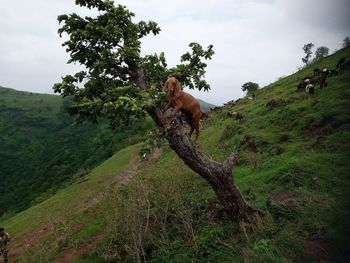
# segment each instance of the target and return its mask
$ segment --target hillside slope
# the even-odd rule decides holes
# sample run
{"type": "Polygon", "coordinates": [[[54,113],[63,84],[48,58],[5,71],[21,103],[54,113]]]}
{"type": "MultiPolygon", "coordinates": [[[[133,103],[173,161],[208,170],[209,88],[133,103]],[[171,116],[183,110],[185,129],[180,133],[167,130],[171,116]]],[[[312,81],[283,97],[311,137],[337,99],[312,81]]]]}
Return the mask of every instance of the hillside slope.
{"type": "Polygon", "coordinates": [[[307,100],[303,94],[296,92],[297,83],[306,76],[311,75],[313,68],[334,67],[338,60],[344,56],[350,59],[350,48],[346,48],[309,67],[259,90],[254,101],[242,99],[235,105],[214,113],[204,125],[199,141],[199,147],[211,157],[220,161],[232,152],[237,152],[240,164],[234,169],[235,181],[247,199],[266,213],[259,225],[251,226],[233,223],[217,211],[214,193],[200,177],[186,167],[178,157],[165,146],[163,155],[155,157],[145,163],[139,163],[136,158],[140,145],[131,146],[119,152],[78,182],[59,191],[55,196],[1,223],[13,234],[12,249],[12,258],[20,262],[231,262],[319,262],[324,259],[333,262],[347,262],[348,257],[350,202],[350,168],[348,164],[350,145],[350,72],[328,79],[328,88],[317,89],[313,98],[307,100]],[[245,118],[240,124],[226,113],[238,110],[244,114],[245,118]]]}
{"type": "Polygon", "coordinates": [[[132,130],[123,128],[112,131],[105,124],[95,125],[85,123],[81,125],[74,125],[74,119],[66,114],[64,109],[69,104],[69,100],[64,100],[59,96],[26,92],[0,87],[0,203],[0,217],[5,213],[9,214],[20,211],[28,206],[42,201],[51,195],[65,183],[72,180],[73,176],[79,177],[89,172],[94,167],[110,156],[117,150],[137,141],[139,136],[144,136],[139,130],[146,129],[149,122],[134,126],[132,130]]]}

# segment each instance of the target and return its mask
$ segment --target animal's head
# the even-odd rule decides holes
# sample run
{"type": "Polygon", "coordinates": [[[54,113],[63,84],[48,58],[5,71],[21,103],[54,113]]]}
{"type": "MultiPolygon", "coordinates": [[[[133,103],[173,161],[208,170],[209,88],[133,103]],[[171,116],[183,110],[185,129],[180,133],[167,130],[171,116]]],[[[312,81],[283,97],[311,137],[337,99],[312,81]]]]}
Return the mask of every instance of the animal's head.
{"type": "Polygon", "coordinates": [[[163,91],[171,95],[176,93],[180,91],[181,89],[181,85],[179,81],[174,77],[168,77],[168,78],[165,83],[163,91]]]}

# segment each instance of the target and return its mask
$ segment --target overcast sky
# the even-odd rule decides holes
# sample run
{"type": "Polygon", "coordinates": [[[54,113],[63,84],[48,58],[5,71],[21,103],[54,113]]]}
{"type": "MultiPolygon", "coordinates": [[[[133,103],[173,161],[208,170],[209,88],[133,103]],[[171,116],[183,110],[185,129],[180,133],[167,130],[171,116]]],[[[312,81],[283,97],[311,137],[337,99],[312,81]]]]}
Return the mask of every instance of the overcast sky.
{"type": "MultiPolygon", "coordinates": [[[[328,46],[331,52],[340,48],[344,38],[350,35],[350,0],[344,0],[175,0],[171,1],[157,0],[122,0],[114,2],[125,5],[136,14],[135,20],[152,20],[157,22],[162,30],[160,35],[146,38],[143,43],[143,54],[165,51],[170,67],[179,62],[180,55],[187,51],[189,42],[198,42],[204,46],[214,45],[215,55],[208,65],[206,78],[212,87],[210,92],[190,92],[197,97],[212,103],[219,104],[242,96],[241,85],[248,81],[256,82],[261,86],[267,85],[280,77],[295,72],[297,67],[302,65],[301,57],[303,56],[302,45],[311,41],[317,46],[328,46]]],[[[65,64],[69,57],[61,45],[62,41],[57,34],[58,25],[57,16],[61,14],[75,12],[86,14],[84,10],[75,6],[73,0],[0,0],[0,85],[17,89],[43,93],[52,93],[53,84],[60,81],[60,76],[75,72],[73,66],[65,64]]]]}

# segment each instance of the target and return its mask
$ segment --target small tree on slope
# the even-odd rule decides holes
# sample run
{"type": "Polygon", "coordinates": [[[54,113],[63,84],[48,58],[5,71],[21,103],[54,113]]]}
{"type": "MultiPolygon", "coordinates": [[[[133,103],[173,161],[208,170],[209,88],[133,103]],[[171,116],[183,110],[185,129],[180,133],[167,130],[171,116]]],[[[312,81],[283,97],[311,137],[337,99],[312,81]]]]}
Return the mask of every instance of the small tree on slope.
{"type": "MultiPolygon", "coordinates": [[[[114,5],[113,1],[91,0],[76,0],[76,4],[91,9],[97,9],[100,13],[95,17],[82,17],[74,13],[69,15],[59,15],[58,20],[62,25],[58,31],[60,36],[64,33],[68,35],[68,40],[62,44],[70,55],[69,63],[79,63],[86,68],[75,74],[62,77],[62,81],[54,85],[54,90],[64,96],[73,96],[73,104],[69,109],[71,114],[75,114],[81,119],[88,119],[96,122],[100,116],[108,118],[112,126],[116,126],[122,123],[127,124],[133,119],[143,119],[147,114],[151,116],[157,126],[162,129],[162,111],[164,103],[164,94],[161,90],[164,82],[168,75],[176,76],[182,84],[192,89],[209,90],[210,86],[204,79],[206,65],[203,61],[211,58],[214,53],[211,45],[206,49],[194,42],[189,45],[191,51],[181,56],[181,64],[169,69],[163,53],[141,56],[140,52],[141,39],[150,33],[157,35],[161,30],[154,21],[136,23],[131,20],[135,15],[122,5],[114,5]],[[83,88],[78,87],[83,84],[83,88]]],[[[257,217],[259,212],[245,200],[234,183],[232,175],[232,170],[236,160],[235,156],[231,155],[222,163],[212,160],[199,151],[180,124],[170,130],[164,135],[170,146],[185,163],[208,182],[216,194],[219,201],[231,219],[251,222],[257,217]]]]}
{"type": "Polygon", "coordinates": [[[329,48],[324,46],[323,46],[316,48],[314,62],[316,62],[324,58],[329,55],[329,48]]]}
{"type": "Polygon", "coordinates": [[[310,59],[312,55],[313,52],[312,49],[314,46],[314,44],[310,42],[310,43],[304,45],[303,48],[302,48],[305,54],[305,57],[302,58],[303,64],[304,62],[305,66],[308,66],[310,63],[310,59]]]}
{"type": "Polygon", "coordinates": [[[247,82],[242,85],[242,91],[247,93],[247,95],[251,95],[259,89],[259,85],[257,83],[251,82],[247,82]]]}

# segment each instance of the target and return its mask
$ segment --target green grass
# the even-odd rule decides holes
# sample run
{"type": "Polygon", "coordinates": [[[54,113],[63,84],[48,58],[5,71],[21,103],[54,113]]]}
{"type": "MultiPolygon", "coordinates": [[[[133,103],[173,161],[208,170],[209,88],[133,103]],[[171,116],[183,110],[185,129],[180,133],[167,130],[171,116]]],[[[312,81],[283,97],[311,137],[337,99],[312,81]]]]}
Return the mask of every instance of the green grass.
{"type": "Polygon", "coordinates": [[[25,111],[32,111],[36,113],[41,116],[54,117],[60,111],[62,104],[62,98],[54,95],[33,93],[32,92],[18,91],[13,89],[2,87],[0,85],[0,102],[1,106],[5,106],[9,108],[19,108],[25,111]]]}
{"type": "Polygon", "coordinates": [[[101,213],[100,207],[96,206],[97,202],[91,201],[91,198],[96,198],[103,199],[105,191],[109,185],[121,172],[127,168],[132,154],[136,156],[139,146],[136,145],[122,150],[92,171],[90,175],[71,185],[66,188],[59,191],[52,197],[43,202],[24,211],[9,219],[2,223],[10,233],[14,233],[14,242],[24,242],[35,233],[42,233],[37,237],[42,243],[36,241],[26,250],[21,251],[22,258],[20,258],[21,262],[45,262],[53,257],[63,249],[76,246],[80,243],[90,239],[105,226],[105,221],[99,216],[101,213]],[[45,257],[42,256],[43,250],[45,253],[45,257]],[[59,238],[61,243],[56,243],[59,238]]]}
{"type": "Polygon", "coordinates": [[[48,218],[46,213],[50,211],[50,216],[57,218],[61,215],[67,216],[72,213],[75,213],[77,208],[81,205],[84,200],[91,196],[95,196],[99,193],[103,193],[110,180],[126,168],[131,156],[131,151],[137,149],[137,147],[133,146],[132,147],[126,148],[122,150],[112,157],[107,160],[101,165],[92,171],[91,174],[77,182],[66,188],[58,191],[54,196],[39,204],[18,214],[7,221],[7,227],[11,231],[18,233],[25,232],[27,225],[22,223],[26,221],[26,222],[35,228],[44,225],[44,221],[40,221],[40,219],[45,220],[48,218]],[[38,218],[39,214],[43,216],[42,218],[38,218]]]}
{"type": "Polygon", "coordinates": [[[78,182],[62,190],[47,200],[1,223],[14,235],[13,246],[22,243],[29,234],[45,226],[52,226],[20,255],[21,262],[48,262],[54,258],[58,258],[71,248],[86,246],[95,236],[104,236],[89,253],[71,262],[106,262],[110,260],[129,262],[282,262],[286,260],[293,262],[310,262],[314,260],[307,250],[305,243],[313,244],[322,248],[319,257],[336,263],[346,259],[349,240],[350,168],[348,164],[350,147],[349,98],[344,94],[349,90],[350,72],[330,78],[328,87],[322,90],[317,89],[313,99],[305,99],[303,94],[295,92],[297,85],[302,78],[311,74],[314,67],[333,67],[341,56],[350,57],[350,49],[346,48],[312,66],[280,80],[258,91],[255,101],[242,100],[234,106],[212,114],[201,133],[199,147],[214,160],[223,161],[232,151],[237,153],[240,162],[233,172],[236,184],[248,200],[267,214],[258,225],[250,226],[234,223],[224,216],[217,219],[211,217],[208,207],[215,201],[214,193],[203,179],[185,166],[181,160],[165,146],[161,158],[143,164],[139,172],[121,185],[112,179],[137,161],[133,158],[141,146],[129,147],[119,152],[78,182]],[[295,207],[271,207],[267,205],[268,197],[280,191],[296,192],[300,199],[295,207]],[[240,124],[224,115],[229,111],[241,111],[246,117],[240,124]],[[97,196],[102,192],[103,196],[99,201],[83,210],[77,209],[84,206],[85,201],[97,196]],[[285,101],[279,106],[269,109],[266,105],[272,99],[285,101]],[[255,143],[256,151],[252,150],[246,142],[247,136],[255,143]],[[64,237],[61,242],[58,232],[64,237]]]}
{"type": "Polygon", "coordinates": [[[70,262],[72,263],[96,263],[96,260],[92,258],[88,259],[90,258],[79,258],[77,259],[74,260],[70,262]]]}

